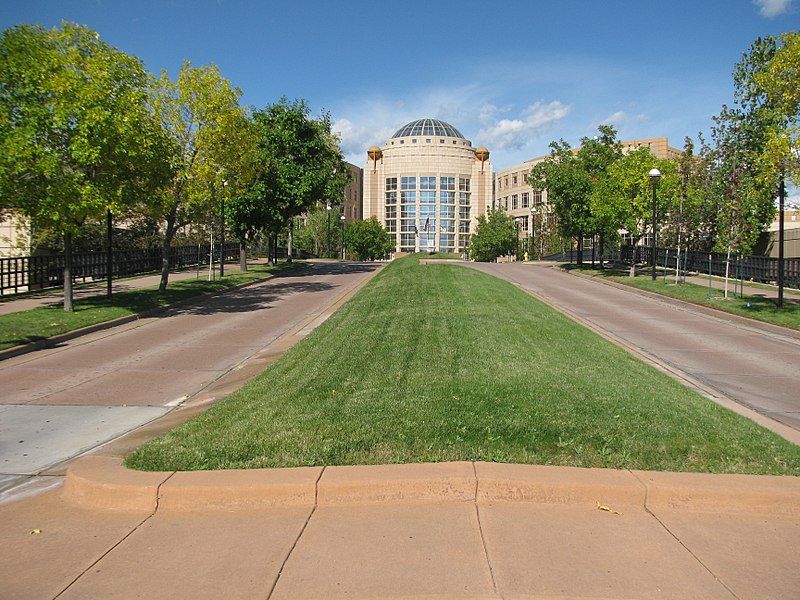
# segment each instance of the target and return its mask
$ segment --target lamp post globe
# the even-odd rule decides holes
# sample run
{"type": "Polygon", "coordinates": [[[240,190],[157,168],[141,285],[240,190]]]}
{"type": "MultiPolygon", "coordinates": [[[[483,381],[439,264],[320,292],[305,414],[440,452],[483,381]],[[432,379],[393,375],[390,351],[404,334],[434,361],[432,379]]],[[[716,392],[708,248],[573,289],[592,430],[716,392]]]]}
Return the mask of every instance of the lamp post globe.
{"type": "Polygon", "coordinates": [[[652,191],[652,224],[651,247],[651,276],[652,280],[656,280],[656,247],[657,225],[657,201],[656,190],[662,173],[656,168],[654,168],[649,171],[648,175],[651,183],[652,191]]]}

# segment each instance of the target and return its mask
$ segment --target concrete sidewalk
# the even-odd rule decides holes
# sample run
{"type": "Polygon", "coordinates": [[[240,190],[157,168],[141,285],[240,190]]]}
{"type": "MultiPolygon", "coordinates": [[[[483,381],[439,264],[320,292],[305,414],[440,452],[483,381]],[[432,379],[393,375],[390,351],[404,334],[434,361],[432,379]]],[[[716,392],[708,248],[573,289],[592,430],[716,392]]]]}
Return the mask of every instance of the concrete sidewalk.
{"type": "Polygon", "coordinates": [[[4,598],[362,598],[791,598],[800,590],[800,554],[791,550],[800,538],[800,479],[784,477],[660,473],[483,463],[457,463],[173,473],[127,472],[114,459],[88,458],[73,466],[65,488],[0,507],[0,586],[4,598]]]}

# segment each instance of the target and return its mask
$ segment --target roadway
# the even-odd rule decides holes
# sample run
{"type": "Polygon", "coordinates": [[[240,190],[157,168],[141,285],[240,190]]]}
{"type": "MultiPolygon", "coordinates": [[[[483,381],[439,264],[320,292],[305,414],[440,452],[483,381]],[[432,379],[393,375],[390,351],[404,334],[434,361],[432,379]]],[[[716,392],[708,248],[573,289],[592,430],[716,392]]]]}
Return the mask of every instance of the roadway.
{"type": "Polygon", "coordinates": [[[800,431],[800,337],[767,329],[720,313],[716,317],[692,306],[644,295],[633,290],[622,289],[564,272],[547,263],[519,263],[460,263],[516,284],[538,295],[552,305],[568,312],[640,353],[668,366],[671,370],[685,374],[741,405],[796,431],[800,431]]]}
{"type": "Polygon", "coordinates": [[[294,326],[331,305],[375,271],[379,265],[354,263],[318,263],[255,285],[179,306],[161,315],[71,340],[60,346],[0,361],[0,492],[9,489],[59,463],[105,443],[162,416],[246,362],[294,326]]]}

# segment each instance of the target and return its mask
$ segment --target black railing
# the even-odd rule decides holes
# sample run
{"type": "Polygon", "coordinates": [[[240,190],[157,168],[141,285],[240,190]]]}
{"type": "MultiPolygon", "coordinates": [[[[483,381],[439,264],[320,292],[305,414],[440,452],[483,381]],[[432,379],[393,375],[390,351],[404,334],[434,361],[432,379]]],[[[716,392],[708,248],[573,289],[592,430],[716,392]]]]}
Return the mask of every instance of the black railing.
{"type": "MultiPolygon", "coordinates": [[[[23,292],[63,286],[64,254],[52,255],[30,256],[0,258],[0,295],[9,295],[23,292]]],[[[112,277],[117,278],[151,272],[160,271],[162,266],[162,249],[154,250],[129,250],[112,252],[112,277]]],[[[73,253],[73,281],[77,283],[82,282],[102,280],[107,277],[107,254],[103,252],[73,253]]],[[[171,270],[178,270],[197,265],[208,265],[209,261],[210,245],[178,246],[171,248],[171,270]]],[[[237,243],[225,244],[225,261],[239,260],[239,247],[237,243]]],[[[215,246],[213,260],[219,261],[219,248],[215,246]]]]}
{"type": "MultiPolygon", "coordinates": [[[[740,257],[732,255],[729,262],[725,252],[681,251],[680,270],[684,272],[693,272],[725,277],[727,267],[729,277],[743,280],[774,284],[778,277],[778,259],[766,256],[746,256],[740,257]]],[[[630,263],[632,261],[649,264],[651,260],[651,251],[650,247],[626,245],[621,248],[619,257],[622,262],[630,263]]],[[[800,258],[785,258],[784,263],[784,282],[787,287],[800,288],[800,258]]],[[[656,262],[658,266],[676,269],[677,249],[657,248],[656,255],[656,262]]]]}

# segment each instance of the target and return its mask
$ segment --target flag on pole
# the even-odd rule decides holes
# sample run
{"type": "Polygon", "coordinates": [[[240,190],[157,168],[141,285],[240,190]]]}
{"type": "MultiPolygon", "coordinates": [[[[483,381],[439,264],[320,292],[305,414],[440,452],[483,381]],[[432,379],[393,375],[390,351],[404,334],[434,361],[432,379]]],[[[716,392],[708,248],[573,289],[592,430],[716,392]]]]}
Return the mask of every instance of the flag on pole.
{"type": "Polygon", "coordinates": [[[430,231],[429,230],[430,221],[429,216],[426,220],[424,228],[424,231],[426,232],[430,231]]]}

